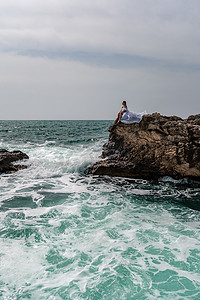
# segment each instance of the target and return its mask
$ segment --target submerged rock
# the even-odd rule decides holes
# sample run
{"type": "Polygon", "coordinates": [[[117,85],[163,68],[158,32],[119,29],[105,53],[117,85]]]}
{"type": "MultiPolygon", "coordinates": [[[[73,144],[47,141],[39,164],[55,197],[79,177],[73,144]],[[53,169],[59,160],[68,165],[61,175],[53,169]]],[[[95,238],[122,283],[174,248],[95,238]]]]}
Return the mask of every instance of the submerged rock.
{"type": "Polygon", "coordinates": [[[115,126],[111,126],[108,130],[110,131],[109,140],[103,147],[102,160],[96,163],[90,168],[89,173],[97,175],[106,175],[150,179],[157,179],[165,176],[169,176],[175,179],[180,179],[185,177],[200,181],[200,114],[191,116],[184,120],[176,116],[163,116],[158,113],[145,115],[140,123],[130,124],[119,124],[115,126]]]}
{"type": "Polygon", "coordinates": [[[20,151],[14,151],[10,152],[4,149],[0,149],[0,173],[12,171],[15,171],[26,168],[26,166],[22,164],[14,164],[12,163],[17,162],[24,159],[29,159],[28,155],[20,151]]]}

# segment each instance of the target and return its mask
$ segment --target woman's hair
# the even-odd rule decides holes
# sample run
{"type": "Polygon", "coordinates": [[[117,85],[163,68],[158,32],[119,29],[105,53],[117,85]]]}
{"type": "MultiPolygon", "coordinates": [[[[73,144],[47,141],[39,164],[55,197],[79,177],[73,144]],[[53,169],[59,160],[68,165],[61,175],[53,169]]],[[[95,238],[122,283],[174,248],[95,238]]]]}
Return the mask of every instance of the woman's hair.
{"type": "Polygon", "coordinates": [[[121,102],[125,105],[126,105],[126,101],[121,102]]]}

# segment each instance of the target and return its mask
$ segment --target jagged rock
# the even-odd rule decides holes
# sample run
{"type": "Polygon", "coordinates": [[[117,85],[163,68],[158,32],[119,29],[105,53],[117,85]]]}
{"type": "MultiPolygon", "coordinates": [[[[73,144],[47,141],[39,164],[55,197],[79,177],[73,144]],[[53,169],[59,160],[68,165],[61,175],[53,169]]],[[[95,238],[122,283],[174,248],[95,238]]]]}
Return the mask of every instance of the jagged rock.
{"type": "Polygon", "coordinates": [[[20,151],[14,151],[10,152],[4,149],[0,149],[0,173],[12,171],[16,171],[20,169],[26,168],[26,166],[22,164],[12,164],[15,162],[25,159],[29,159],[28,155],[20,151]]]}
{"type": "Polygon", "coordinates": [[[180,179],[186,177],[200,181],[200,114],[191,116],[184,120],[176,116],[163,116],[158,113],[149,115],[145,115],[140,123],[130,124],[119,124],[115,126],[111,126],[108,130],[110,131],[109,140],[103,147],[102,157],[103,159],[95,164],[89,169],[89,173],[97,175],[106,175],[138,178],[151,179],[157,179],[165,176],[169,176],[175,179],[180,179]]]}

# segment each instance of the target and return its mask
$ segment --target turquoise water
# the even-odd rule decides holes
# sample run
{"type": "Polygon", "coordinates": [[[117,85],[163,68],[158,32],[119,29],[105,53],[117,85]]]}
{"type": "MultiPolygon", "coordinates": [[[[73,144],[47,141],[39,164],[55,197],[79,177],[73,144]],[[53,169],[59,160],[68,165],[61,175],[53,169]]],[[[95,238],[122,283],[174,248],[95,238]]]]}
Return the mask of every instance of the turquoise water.
{"type": "Polygon", "coordinates": [[[196,183],[178,182],[166,177],[158,182],[120,178],[89,176],[85,171],[88,166],[98,160],[103,145],[108,139],[107,127],[112,123],[108,121],[0,121],[0,148],[11,150],[18,149],[30,155],[27,169],[15,173],[1,175],[0,180],[0,299],[106,299],[200,299],[200,186],[196,183]]]}

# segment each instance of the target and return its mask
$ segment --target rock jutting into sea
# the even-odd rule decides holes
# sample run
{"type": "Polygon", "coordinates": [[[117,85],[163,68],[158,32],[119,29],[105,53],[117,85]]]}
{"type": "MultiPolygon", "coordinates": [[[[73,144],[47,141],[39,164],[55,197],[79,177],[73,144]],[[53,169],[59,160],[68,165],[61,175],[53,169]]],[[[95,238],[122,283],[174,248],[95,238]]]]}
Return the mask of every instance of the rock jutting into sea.
{"type": "Polygon", "coordinates": [[[4,149],[0,149],[0,173],[15,171],[26,168],[26,165],[19,163],[17,162],[25,159],[29,159],[28,155],[18,150],[10,152],[4,149]],[[16,164],[12,164],[16,162],[18,163],[16,164]]]}
{"type": "Polygon", "coordinates": [[[89,170],[89,173],[96,175],[105,175],[149,179],[156,179],[167,176],[177,179],[188,178],[200,181],[200,114],[191,116],[184,120],[176,116],[164,116],[157,113],[145,115],[140,123],[128,124],[119,123],[117,126],[112,126],[108,129],[110,133],[108,142],[103,147],[103,151],[101,157],[103,159],[94,164],[89,170]]]}

